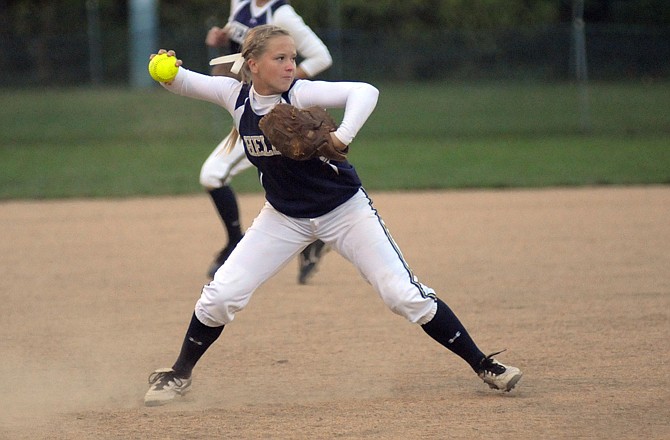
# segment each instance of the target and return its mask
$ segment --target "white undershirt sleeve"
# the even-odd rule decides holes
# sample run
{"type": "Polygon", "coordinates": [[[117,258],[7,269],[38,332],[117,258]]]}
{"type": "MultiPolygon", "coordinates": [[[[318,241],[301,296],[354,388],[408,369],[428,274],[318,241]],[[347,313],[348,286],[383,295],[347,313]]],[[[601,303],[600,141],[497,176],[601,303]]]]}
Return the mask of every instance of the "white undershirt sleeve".
{"type": "Polygon", "coordinates": [[[345,145],[349,145],[362,127],[376,106],[379,93],[378,89],[369,84],[360,82],[334,82],[302,80],[296,83],[292,90],[291,102],[298,108],[304,108],[312,106],[319,106],[325,108],[344,108],[343,118],[335,134],[345,145]]]}
{"type": "MultiPolygon", "coordinates": [[[[374,86],[361,82],[335,82],[304,80],[298,80],[290,92],[291,103],[299,108],[318,106],[325,108],[344,108],[344,113],[339,127],[334,134],[346,145],[350,144],[363,126],[376,106],[379,92],[374,86]]],[[[164,88],[176,94],[213,103],[225,107],[233,116],[236,102],[242,85],[239,81],[228,77],[205,75],[180,67],[177,75],[171,84],[161,83],[164,88]]]]}
{"type": "Polygon", "coordinates": [[[233,114],[234,108],[242,83],[232,78],[221,76],[213,76],[205,75],[180,67],[177,75],[171,84],[159,83],[165,88],[171,92],[180,95],[213,103],[223,107],[233,114]]]}
{"type": "Polygon", "coordinates": [[[311,77],[313,77],[322,72],[331,66],[333,61],[329,50],[323,42],[303,20],[296,12],[291,5],[286,4],[278,8],[275,12],[273,18],[273,24],[289,31],[296,43],[296,49],[298,53],[303,59],[299,66],[303,70],[311,77]]]}

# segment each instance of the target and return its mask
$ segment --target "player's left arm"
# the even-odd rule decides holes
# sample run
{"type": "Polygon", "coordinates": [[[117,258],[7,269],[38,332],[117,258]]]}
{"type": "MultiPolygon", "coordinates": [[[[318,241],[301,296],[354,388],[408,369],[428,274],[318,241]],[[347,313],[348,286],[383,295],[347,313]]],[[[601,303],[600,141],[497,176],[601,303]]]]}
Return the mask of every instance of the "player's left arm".
{"type": "Polygon", "coordinates": [[[297,82],[291,91],[291,101],[297,108],[307,108],[313,106],[318,106],[326,109],[331,108],[344,108],[344,113],[338,129],[334,133],[343,145],[349,145],[367,120],[376,106],[379,93],[378,89],[369,84],[361,82],[336,82],[303,80],[297,82]]]}
{"type": "Polygon", "coordinates": [[[287,4],[280,7],[275,11],[274,18],[274,24],[287,30],[295,40],[297,52],[303,59],[298,67],[297,78],[310,78],[315,76],[329,68],[333,62],[332,57],[327,47],[323,42],[295,11],[291,5],[287,4]]]}

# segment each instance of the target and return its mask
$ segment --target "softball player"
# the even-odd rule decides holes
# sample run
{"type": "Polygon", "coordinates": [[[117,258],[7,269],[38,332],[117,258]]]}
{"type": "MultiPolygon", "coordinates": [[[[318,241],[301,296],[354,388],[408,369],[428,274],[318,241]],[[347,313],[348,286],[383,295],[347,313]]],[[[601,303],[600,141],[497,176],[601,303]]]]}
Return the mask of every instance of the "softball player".
{"type": "Polygon", "coordinates": [[[421,326],[429,336],[462,358],[492,388],[510,391],[523,375],[518,368],[505,365],[482,353],[451,309],[437,297],[433,289],[421,283],[411,270],[362,186],[354,167],[347,161],[331,161],[321,157],[298,162],[282,156],[269,142],[258,127],[259,119],[282,101],[298,107],[344,108],[344,115],[339,128],[330,135],[337,148],[344,149],[350,144],[375,107],[378,95],[377,89],[367,83],[296,80],[296,50],[294,41],[288,32],[278,27],[265,25],[251,29],[242,47],[244,83],[231,78],[207,76],[180,68],[174,82],[163,85],[173,93],[218,104],[230,112],[250,162],[258,168],[266,196],[266,203],[241,240],[209,284],[205,285],[197,302],[178,357],[172,367],[156,370],[149,377],[150,387],[145,396],[145,404],[149,406],[165,404],[190,390],[192,371],[199,359],[246,305],[257,288],[281,269],[308,243],[321,239],[354,265],[392,311],[421,326]]]}
{"type": "MultiPolygon", "coordinates": [[[[244,38],[249,29],[262,24],[274,24],[289,31],[297,43],[297,51],[303,60],[297,68],[296,78],[311,78],[332,66],[332,58],[326,46],[295,11],[286,0],[252,0],[236,1],[232,0],[231,5],[231,13],[228,23],[222,28],[214,26],[208,32],[205,43],[212,48],[228,46],[230,53],[238,53],[244,38]]],[[[235,194],[230,185],[232,178],[252,165],[246,157],[240,139],[229,152],[226,147],[231,139],[228,135],[213,151],[203,164],[200,175],[200,183],[209,193],[227,231],[228,241],[215,258],[208,271],[210,279],[223,263],[242,237],[238,206],[235,194]]],[[[321,257],[328,249],[322,241],[318,240],[305,248],[299,255],[299,266],[298,283],[305,284],[316,269],[321,257]]],[[[215,69],[212,74],[217,74],[215,69]]]]}

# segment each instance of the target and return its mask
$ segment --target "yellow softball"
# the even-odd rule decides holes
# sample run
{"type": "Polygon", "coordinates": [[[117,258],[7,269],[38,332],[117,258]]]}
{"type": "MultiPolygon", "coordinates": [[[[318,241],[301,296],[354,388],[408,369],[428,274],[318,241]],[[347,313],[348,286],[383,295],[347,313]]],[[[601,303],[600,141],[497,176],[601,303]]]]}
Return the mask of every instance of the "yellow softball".
{"type": "Polygon", "coordinates": [[[156,82],[171,82],[177,74],[179,68],[175,64],[177,58],[173,56],[168,56],[166,52],[155,56],[149,61],[148,70],[150,75],[156,82]]]}

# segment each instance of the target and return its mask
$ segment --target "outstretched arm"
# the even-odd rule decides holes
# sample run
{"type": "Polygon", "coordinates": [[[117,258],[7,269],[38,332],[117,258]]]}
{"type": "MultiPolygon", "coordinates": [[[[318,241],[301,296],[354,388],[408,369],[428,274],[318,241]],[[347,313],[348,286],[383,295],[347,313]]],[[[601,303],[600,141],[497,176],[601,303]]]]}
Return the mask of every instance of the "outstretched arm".
{"type": "MultiPolygon", "coordinates": [[[[239,93],[241,86],[240,82],[232,78],[220,76],[213,76],[205,75],[185,69],[182,65],[182,61],[177,58],[174,51],[161,49],[157,54],[167,53],[171,56],[175,56],[175,63],[180,67],[176,76],[170,83],[159,83],[165,88],[171,92],[180,95],[213,103],[223,107],[233,114],[236,97],[239,93]]],[[[154,54],[149,57],[153,58],[154,54]]]]}

